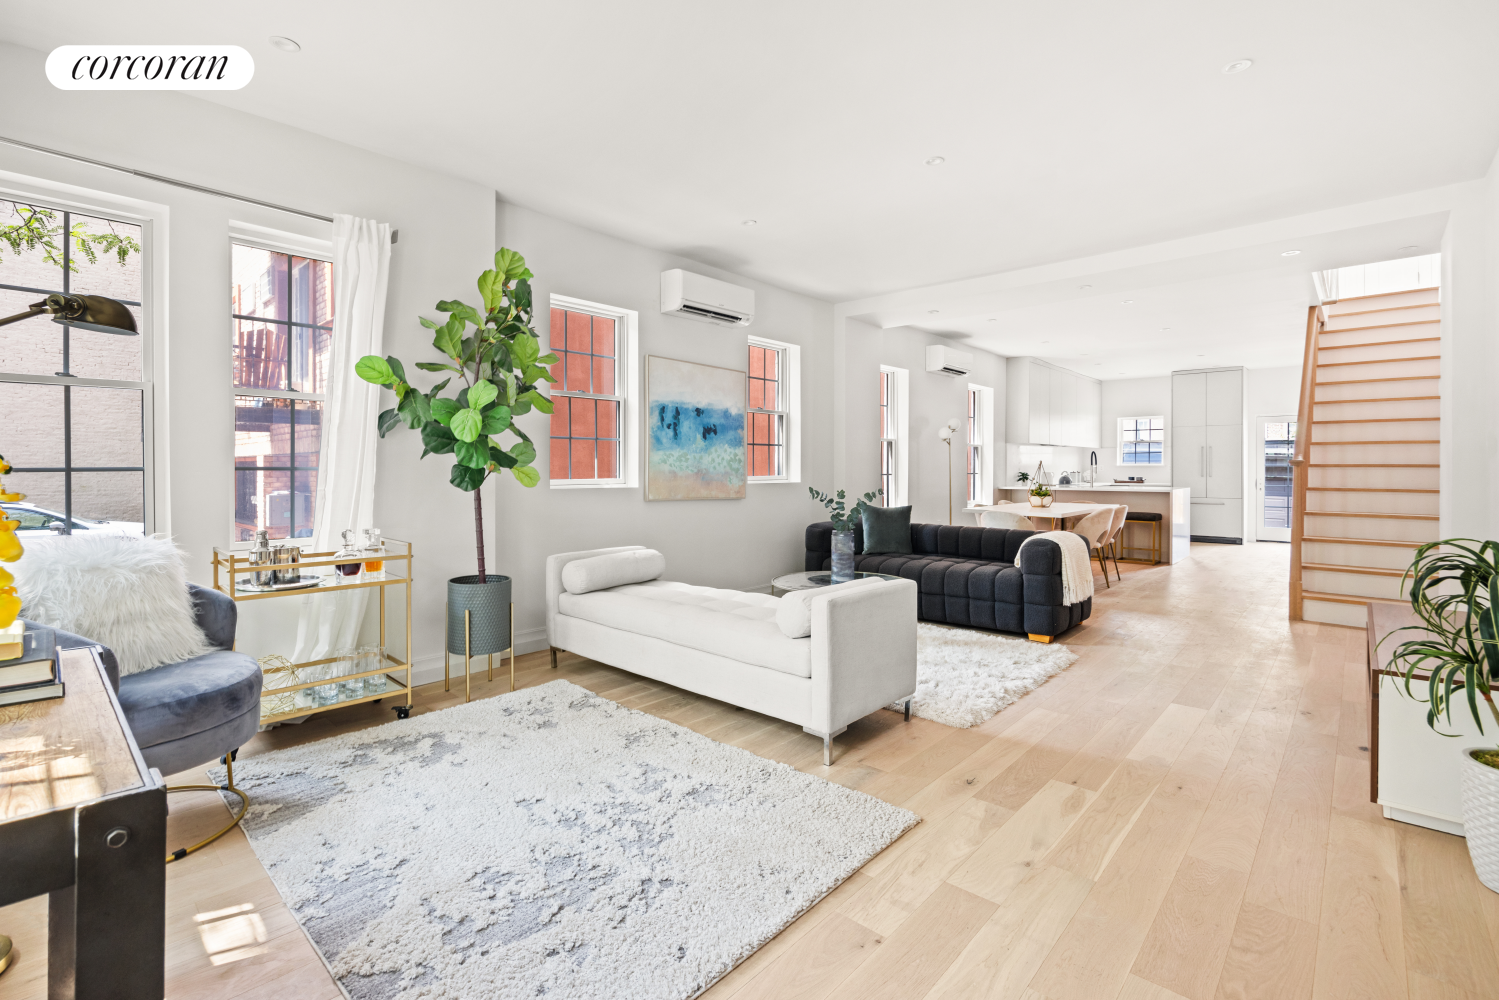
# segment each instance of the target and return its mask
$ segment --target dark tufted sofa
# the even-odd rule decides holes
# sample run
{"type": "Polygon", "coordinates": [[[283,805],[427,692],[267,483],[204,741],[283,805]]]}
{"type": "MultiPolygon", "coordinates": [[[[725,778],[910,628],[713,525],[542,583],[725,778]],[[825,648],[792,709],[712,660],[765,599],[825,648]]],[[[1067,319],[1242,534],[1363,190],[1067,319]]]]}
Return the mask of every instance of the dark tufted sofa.
{"type": "MultiPolygon", "coordinates": [[[[886,573],[915,581],[919,586],[918,618],[933,622],[1050,637],[1058,635],[1091,616],[1091,598],[1071,607],[1062,604],[1061,551],[1055,542],[1044,538],[1026,548],[1024,566],[1013,564],[1024,540],[1037,532],[1021,530],[927,524],[911,524],[911,554],[863,554],[862,526],[855,524],[855,566],[860,571],[886,573]]],[[[807,572],[831,568],[832,522],[809,524],[805,534],[807,572]]]]}

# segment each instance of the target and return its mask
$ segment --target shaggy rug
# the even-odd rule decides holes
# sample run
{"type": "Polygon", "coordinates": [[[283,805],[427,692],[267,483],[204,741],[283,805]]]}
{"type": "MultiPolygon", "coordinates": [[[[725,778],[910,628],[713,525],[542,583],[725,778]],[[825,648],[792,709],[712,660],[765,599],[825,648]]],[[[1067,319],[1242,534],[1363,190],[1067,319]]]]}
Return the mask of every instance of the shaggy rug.
{"type": "Polygon", "coordinates": [[[254,801],[243,823],[249,839],[284,899],[351,998],[689,998],[704,990],[920,820],[916,814],[601,698],[565,680],[239,761],[235,778],[254,801]]]}
{"type": "MultiPolygon", "coordinates": [[[[944,627],[922,622],[918,624],[917,687],[911,709],[914,715],[957,728],[968,728],[984,722],[1076,661],[1078,656],[1063,646],[1007,638],[984,632],[944,627]]],[[[890,705],[890,709],[900,711],[904,705],[890,705]]]]}

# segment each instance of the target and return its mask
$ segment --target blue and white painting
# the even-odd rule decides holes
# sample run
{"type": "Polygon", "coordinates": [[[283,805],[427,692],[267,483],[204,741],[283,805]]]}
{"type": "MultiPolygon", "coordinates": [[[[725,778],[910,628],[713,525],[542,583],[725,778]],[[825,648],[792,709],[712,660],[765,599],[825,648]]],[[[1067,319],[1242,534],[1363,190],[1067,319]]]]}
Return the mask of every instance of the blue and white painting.
{"type": "Polygon", "coordinates": [[[746,496],[747,455],[745,442],[746,410],[746,372],[651,356],[647,358],[646,424],[647,430],[647,500],[738,499],[746,496]]]}

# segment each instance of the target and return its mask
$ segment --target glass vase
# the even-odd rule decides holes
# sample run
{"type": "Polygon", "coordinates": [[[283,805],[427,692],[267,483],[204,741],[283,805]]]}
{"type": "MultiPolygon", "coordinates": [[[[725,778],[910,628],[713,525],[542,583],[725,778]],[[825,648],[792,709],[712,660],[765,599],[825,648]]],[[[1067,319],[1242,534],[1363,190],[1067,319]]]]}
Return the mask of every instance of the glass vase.
{"type": "Polygon", "coordinates": [[[832,553],[831,562],[833,584],[848,582],[854,579],[855,572],[854,557],[854,534],[852,530],[832,532],[832,553]]]}

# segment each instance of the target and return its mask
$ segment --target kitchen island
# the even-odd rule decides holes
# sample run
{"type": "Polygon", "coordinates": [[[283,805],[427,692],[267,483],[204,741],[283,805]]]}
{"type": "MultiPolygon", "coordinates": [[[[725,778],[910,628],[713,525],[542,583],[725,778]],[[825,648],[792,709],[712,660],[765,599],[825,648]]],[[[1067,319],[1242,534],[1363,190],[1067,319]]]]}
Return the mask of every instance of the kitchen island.
{"type": "MultiPolygon", "coordinates": [[[[1174,488],[1168,484],[1118,485],[1099,483],[1095,485],[1049,485],[1058,502],[1095,502],[1101,504],[1126,504],[1131,511],[1161,513],[1161,562],[1174,563],[1190,555],[1190,489],[1185,487],[1174,488]],[[1129,498],[1120,494],[1137,494],[1129,498]]],[[[1150,524],[1146,522],[1130,522],[1125,529],[1130,552],[1142,556],[1150,544],[1150,524]]],[[[1026,484],[996,489],[996,502],[1025,502],[1030,489],[1026,484]]],[[[1121,561],[1151,562],[1147,557],[1121,561]]]]}

